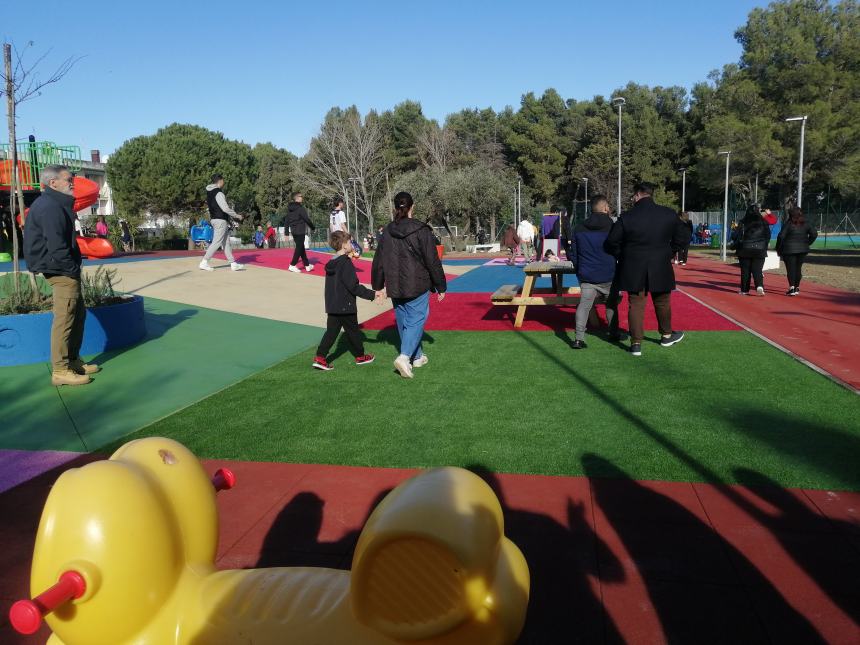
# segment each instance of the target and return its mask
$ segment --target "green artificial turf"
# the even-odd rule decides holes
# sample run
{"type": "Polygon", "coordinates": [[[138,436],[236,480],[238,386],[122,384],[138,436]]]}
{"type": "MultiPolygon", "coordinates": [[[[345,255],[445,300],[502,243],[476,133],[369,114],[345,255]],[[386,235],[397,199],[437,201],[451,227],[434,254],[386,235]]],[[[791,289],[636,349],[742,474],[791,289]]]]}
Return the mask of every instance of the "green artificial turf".
{"type": "Polygon", "coordinates": [[[86,359],[102,365],[103,371],[95,376],[93,383],[83,387],[51,387],[49,365],[44,363],[12,367],[0,367],[0,448],[86,451],[98,448],[160,418],[172,413],[304,349],[317,340],[321,332],[318,328],[201,308],[147,297],[145,301],[146,339],[137,345],[86,359]]]}
{"type": "Polygon", "coordinates": [[[391,363],[395,353],[390,332],[371,332],[366,350],[378,354],[375,365],[355,367],[348,353],[337,358],[333,372],[311,370],[312,351],[306,351],[132,435],[163,435],[179,439],[201,457],[398,467],[478,464],[498,472],[583,475],[583,455],[594,453],[638,479],[726,482],[769,479],[783,486],[860,490],[860,398],[745,332],[690,332],[683,343],[668,349],[646,340],[643,357],[634,358],[617,346],[589,336],[589,350],[572,351],[567,336],[543,332],[432,332],[426,349],[431,361],[410,382],[394,375],[391,363]]]}

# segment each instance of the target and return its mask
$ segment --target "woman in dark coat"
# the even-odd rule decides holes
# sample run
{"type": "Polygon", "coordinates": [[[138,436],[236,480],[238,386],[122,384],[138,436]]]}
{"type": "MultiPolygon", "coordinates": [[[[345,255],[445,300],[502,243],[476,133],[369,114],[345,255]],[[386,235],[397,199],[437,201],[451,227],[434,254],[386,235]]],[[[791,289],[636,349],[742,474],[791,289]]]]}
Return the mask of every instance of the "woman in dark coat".
{"type": "Polygon", "coordinates": [[[372,285],[377,292],[384,288],[394,304],[397,326],[400,337],[400,353],[394,362],[395,369],[405,378],[413,378],[412,368],[424,366],[428,361],[422,350],[421,342],[426,321],[429,314],[429,297],[431,291],[438,293],[438,302],[443,301],[447,287],[444,271],[436,250],[436,241],[431,228],[426,224],[412,218],[414,207],[413,199],[409,193],[401,192],[394,197],[394,221],[387,226],[374,256],[372,267],[372,285]]]}
{"type": "Polygon", "coordinates": [[[763,277],[763,267],[770,238],[770,228],[764,220],[757,206],[751,205],[747,210],[745,216],[733,233],[735,247],[741,270],[740,295],[749,295],[750,279],[752,275],[758,296],[764,296],[763,277]]]}
{"type": "Polygon", "coordinates": [[[788,219],[784,222],[781,230],[777,238],[776,250],[785,263],[789,285],[786,295],[791,296],[799,295],[799,288],[802,277],[802,266],[811,244],[817,239],[818,232],[805,220],[801,208],[795,207],[788,210],[788,219]]]}

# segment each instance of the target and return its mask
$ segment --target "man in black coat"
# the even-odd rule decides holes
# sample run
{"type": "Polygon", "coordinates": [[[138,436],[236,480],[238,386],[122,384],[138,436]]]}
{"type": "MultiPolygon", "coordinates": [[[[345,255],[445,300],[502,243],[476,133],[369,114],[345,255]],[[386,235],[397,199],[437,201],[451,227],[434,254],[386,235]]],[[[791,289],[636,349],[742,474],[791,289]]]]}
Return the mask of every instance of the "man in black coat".
{"type": "Polygon", "coordinates": [[[288,207],[288,213],[285,218],[285,230],[289,230],[295,243],[295,251],[289,269],[292,272],[301,272],[297,267],[299,259],[301,259],[305,268],[306,272],[312,272],[313,266],[308,260],[305,248],[305,239],[309,228],[315,231],[315,227],[312,222],[305,207],[302,205],[303,197],[299,191],[293,194],[293,200],[288,207]]]}
{"type": "Polygon", "coordinates": [[[660,343],[665,348],[683,340],[683,332],[672,330],[670,295],[675,286],[675,278],[671,262],[673,256],[688,240],[688,230],[672,209],[658,205],[653,200],[654,185],[643,181],[634,187],[634,207],[623,213],[613,225],[604,244],[605,251],[618,259],[619,289],[629,293],[628,321],[631,338],[631,353],[635,356],[641,356],[641,344],[644,337],[644,314],[646,298],[650,292],[657,317],[661,336],[660,343]]]}
{"type": "Polygon", "coordinates": [[[91,382],[90,375],[101,370],[98,366],[84,363],[79,355],[83,339],[86,310],[81,289],[81,254],[76,240],[73,186],[73,177],[67,167],[59,165],[47,165],[42,170],[39,177],[44,191],[32,204],[25,222],[23,252],[29,271],[42,274],[51,285],[53,296],[53,319],[51,333],[52,385],[82,385],[91,382]]]}

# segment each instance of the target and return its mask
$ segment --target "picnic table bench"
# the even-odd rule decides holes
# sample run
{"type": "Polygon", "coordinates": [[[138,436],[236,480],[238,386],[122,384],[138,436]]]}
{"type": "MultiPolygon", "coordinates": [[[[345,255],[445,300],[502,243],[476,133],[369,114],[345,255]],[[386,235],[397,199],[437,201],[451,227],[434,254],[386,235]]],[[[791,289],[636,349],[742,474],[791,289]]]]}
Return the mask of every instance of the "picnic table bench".
{"type": "Polygon", "coordinates": [[[525,277],[521,292],[519,285],[503,285],[492,294],[491,301],[493,305],[518,307],[514,324],[514,328],[521,328],[524,319],[527,307],[531,305],[573,306],[579,303],[580,287],[563,287],[563,275],[576,273],[575,268],[571,262],[532,262],[525,265],[523,269],[525,277]],[[552,289],[534,289],[535,280],[542,275],[549,275],[552,282],[552,289]]]}

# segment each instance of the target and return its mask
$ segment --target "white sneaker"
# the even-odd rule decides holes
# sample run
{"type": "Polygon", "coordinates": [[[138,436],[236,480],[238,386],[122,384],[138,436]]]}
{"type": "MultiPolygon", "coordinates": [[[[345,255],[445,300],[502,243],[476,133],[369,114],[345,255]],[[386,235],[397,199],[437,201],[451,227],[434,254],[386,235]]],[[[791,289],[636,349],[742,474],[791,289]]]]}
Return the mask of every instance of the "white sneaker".
{"type": "Polygon", "coordinates": [[[288,269],[291,272],[298,273],[302,272],[294,265],[290,265],[288,269]]]}
{"type": "Polygon", "coordinates": [[[199,264],[199,269],[207,271],[213,271],[214,269],[210,265],[207,260],[203,259],[199,264]]]}
{"type": "Polygon", "coordinates": [[[413,373],[408,356],[400,354],[394,361],[394,369],[404,378],[413,378],[413,373]]]}
{"type": "Polygon", "coordinates": [[[412,368],[422,367],[426,365],[429,361],[427,355],[423,355],[412,362],[412,368]]]}
{"type": "Polygon", "coordinates": [[[230,266],[233,271],[240,271],[245,270],[245,269],[244,265],[237,262],[232,262],[230,266]]]}
{"type": "Polygon", "coordinates": [[[763,287],[758,287],[757,286],[756,291],[759,296],[764,296],[765,294],[763,287]]]}
{"type": "Polygon", "coordinates": [[[307,272],[311,272],[313,270],[314,266],[315,265],[307,265],[305,268],[306,273],[307,272]]]}

